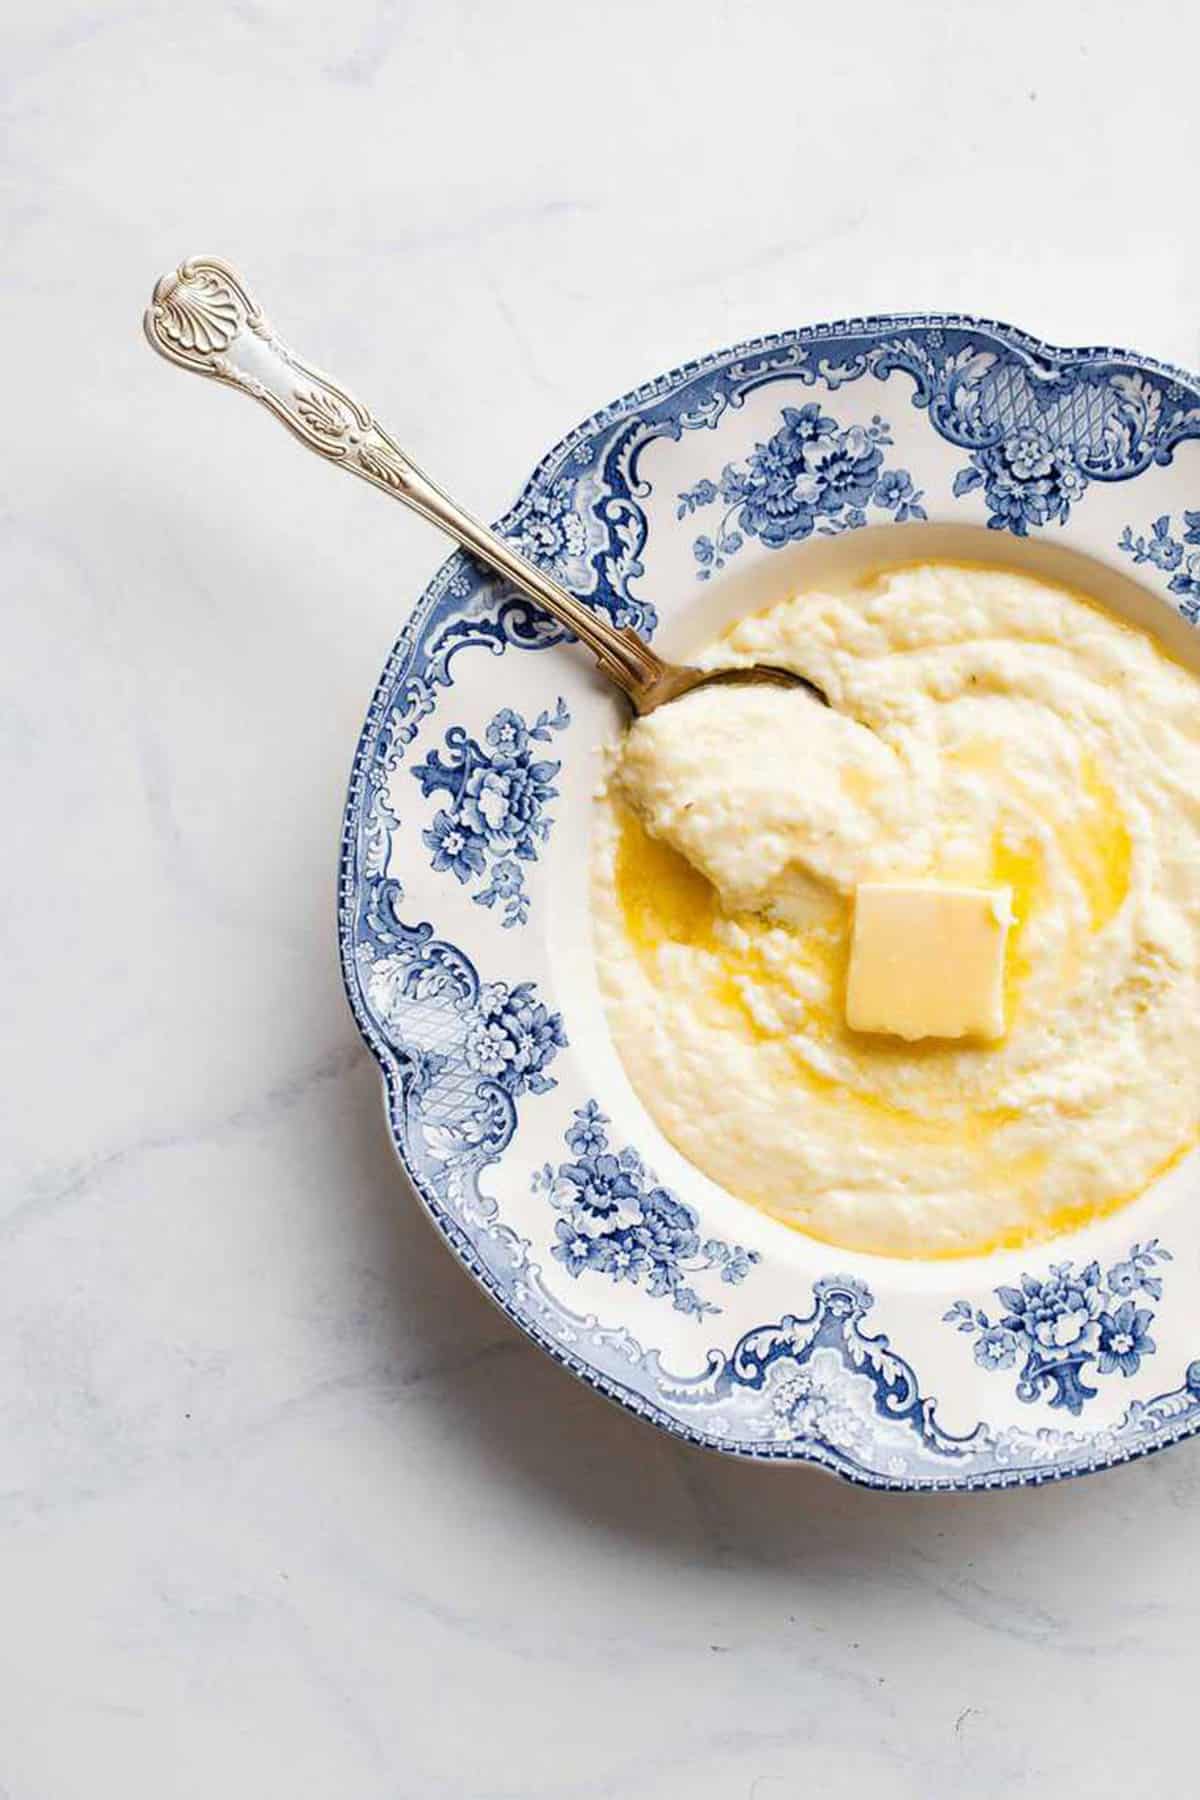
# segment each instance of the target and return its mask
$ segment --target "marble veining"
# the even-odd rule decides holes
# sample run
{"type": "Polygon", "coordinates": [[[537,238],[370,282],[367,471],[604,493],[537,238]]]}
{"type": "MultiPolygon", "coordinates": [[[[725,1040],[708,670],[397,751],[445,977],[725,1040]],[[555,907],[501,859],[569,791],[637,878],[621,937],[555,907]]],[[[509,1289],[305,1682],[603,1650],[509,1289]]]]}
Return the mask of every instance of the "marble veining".
{"type": "MultiPolygon", "coordinates": [[[[1015,319],[1055,343],[1127,343],[1188,367],[1200,364],[1200,250],[1187,232],[1195,125],[1161,75],[1196,63],[1200,18],[1175,5],[948,9],[937,0],[847,10],[616,2],[595,32],[564,6],[229,0],[201,9],[22,0],[4,16],[6,413],[12,445],[0,512],[7,638],[0,666],[5,1102],[0,1108],[0,1800],[210,1800],[216,1794],[328,1800],[795,1800],[822,1789],[902,1800],[1185,1791],[1200,1608],[1192,1545],[1200,1482],[1197,1445],[1052,1490],[943,1498],[860,1494],[813,1473],[724,1462],[666,1439],[601,1401],[540,1355],[471,1287],[406,1192],[381,1119],[377,1079],[344,1008],[332,935],[337,834],[355,733],[397,624],[444,554],[427,527],[297,454],[267,420],[164,369],[141,342],[138,319],[153,277],[192,250],[229,255],[264,292],[295,341],[368,394],[419,460],[489,518],[505,510],[541,449],[610,396],[711,347],[820,318],[927,306],[1015,319]]],[[[1185,445],[1169,525],[1131,511],[1129,570],[1185,544],[1200,450],[1185,445]]]]}

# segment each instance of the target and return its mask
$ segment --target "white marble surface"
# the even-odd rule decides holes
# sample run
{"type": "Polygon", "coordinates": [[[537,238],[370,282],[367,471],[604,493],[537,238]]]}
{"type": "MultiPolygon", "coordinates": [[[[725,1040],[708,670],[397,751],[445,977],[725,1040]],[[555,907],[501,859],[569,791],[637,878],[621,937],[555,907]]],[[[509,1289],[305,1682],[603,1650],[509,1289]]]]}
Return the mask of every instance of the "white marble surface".
{"type": "Polygon", "coordinates": [[[541,449],[599,402],[688,355],[752,332],[870,308],[971,307],[1062,341],[1118,341],[1200,364],[1193,82],[1200,28],[1193,4],[749,4],[652,0],[586,9],[548,0],[235,0],[186,8],[165,0],[14,0],[3,29],[6,463],[0,506],[6,634],[0,674],[4,1091],[0,1207],[0,1797],[4,1800],[326,1800],[790,1799],[822,1790],[900,1797],[1176,1793],[1192,1750],[1198,1661],[1200,1445],[1058,1490],[937,1501],[866,1496],[813,1477],[728,1464],[672,1445],[573,1385],[491,1311],[432,1236],[391,1161],[371,1070],[340,997],[331,910],[340,806],[359,717],[398,623],[442,552],[428,528],[295,452],[265,417],[152,358],[138,324],[152,278],[191,250],[216,251],[244,268],[289,338],[363,391],[429,466],[487,513],[501,511],[541,449]]]}

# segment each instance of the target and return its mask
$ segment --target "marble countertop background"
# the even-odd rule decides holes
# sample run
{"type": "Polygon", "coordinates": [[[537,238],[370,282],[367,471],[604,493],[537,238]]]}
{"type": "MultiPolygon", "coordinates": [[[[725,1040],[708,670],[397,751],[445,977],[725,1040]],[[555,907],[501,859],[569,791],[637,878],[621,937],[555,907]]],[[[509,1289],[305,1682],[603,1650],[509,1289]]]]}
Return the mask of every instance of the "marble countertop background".
{"type": "Polygon", "coordinates": [[[213,0],[15,0],[2,32],[5,437],[0,753],[6,851],[0,869],[5,1074],[0,1135],[0,1800],[625,1800],[795,1800],[821,1790],[903,1800],[1075,1793],[1093,1800],[1185,1791],[1200,1666],[1200,1445],[1054,1490],[950,1499],[883,1497],[689,1451],[609,1408],[526,1345],[474,1290],[430,1232],[390,1156],[373,1073],[340,994],[333,925],[334,864],[344,786],[360,717],[391,640],[444,549],[429,527],[295,452],[266,418],[155,360],[138,324],[153,278],[191,251],[221,253],[243,269],[288,338],[362,391],[426,466],[486,515],[502,511],[542,449],[602,401],[687,356],[755,332],[868,309],[972,308],[1062,342],[1120,342],[1200,365],[1194,82],[1200,13],[1184,3],[806,6],[781,0],[619,0],[591,9],[543,0],[213,0]]]}

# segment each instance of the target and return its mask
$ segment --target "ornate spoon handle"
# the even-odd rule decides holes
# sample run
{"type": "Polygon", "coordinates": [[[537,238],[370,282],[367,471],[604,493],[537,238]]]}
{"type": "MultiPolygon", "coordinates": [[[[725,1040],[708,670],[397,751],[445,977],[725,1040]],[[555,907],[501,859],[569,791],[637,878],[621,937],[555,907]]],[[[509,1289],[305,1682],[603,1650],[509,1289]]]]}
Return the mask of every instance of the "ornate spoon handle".
{"type": "Polygon", "coordinates": [[[568,627],[593,651],[602,669],[642,711],[655,687],[669,674],[668,666],[631,630],[616,630],[448,497],[408,457],[358,400],[340,385],[301,359],[280,340],[235,270],[216,258],[193,258],[158,281],[143,323],[151,346],[178,366],[214,377],[262,402],[307,448],[398,499],[445,530],[465,548],[568,627]]]}

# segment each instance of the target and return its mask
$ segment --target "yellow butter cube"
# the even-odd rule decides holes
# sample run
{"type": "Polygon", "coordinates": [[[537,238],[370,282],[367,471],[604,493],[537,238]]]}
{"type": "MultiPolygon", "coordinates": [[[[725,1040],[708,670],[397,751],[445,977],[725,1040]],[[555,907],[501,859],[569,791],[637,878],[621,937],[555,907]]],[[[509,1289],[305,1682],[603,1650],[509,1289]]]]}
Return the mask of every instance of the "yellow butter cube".
{"type": "Polygon", "coordinates": [[[1010,888],[919,882],[861,882],[856,889],[855,914],[846,999],[846,1021],[853,1030],[894,1035],[907,1039],[979,1037],[992,1040],[1004,1035],[1004,965],[1007,937],[1012,918],[1010,888]]]}

